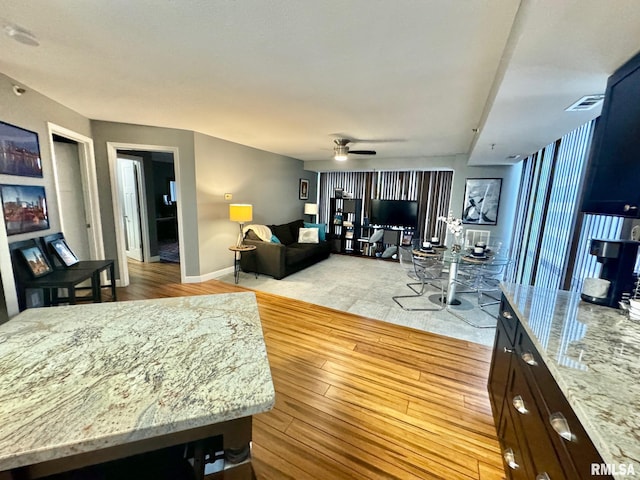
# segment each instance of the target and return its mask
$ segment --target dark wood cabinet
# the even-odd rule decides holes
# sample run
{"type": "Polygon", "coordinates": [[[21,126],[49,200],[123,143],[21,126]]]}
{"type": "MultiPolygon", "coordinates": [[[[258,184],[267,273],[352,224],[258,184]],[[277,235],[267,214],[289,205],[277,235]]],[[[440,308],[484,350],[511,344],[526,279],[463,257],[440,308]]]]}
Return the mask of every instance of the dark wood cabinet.
{"type": "MultiPolygon", "coordinates": [[[[503,455],[505,471],[508,479],[551,479],[580,480],[591,477],[591,463],[602,464],[602,459],[580,423],[567,400],[544,363],[517,316],[503,295],[496,334],[488,385],[491,404],[503,455]]],[[[598,477],[611,479],[614,477],[603,475],[598,477]]]]}
{"type": "Polygon", "coordinates": [[[601,115],[595,130],[585,182],[581,211],[587,213],[604,214],[636,218],[640,217],[640,135],[640,53],[621,67],[609,78],[601,115]]]}

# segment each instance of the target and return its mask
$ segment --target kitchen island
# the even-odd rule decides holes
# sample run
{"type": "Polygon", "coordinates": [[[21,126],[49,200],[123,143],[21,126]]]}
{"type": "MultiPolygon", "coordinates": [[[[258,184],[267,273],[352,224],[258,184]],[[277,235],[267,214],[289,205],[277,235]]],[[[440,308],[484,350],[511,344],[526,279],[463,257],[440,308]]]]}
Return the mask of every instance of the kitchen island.
{"type": "Polygon", "coordinates": [[[546,289],[516,284],[502,284],[503,298],[489,383],[490,395],[507,468],[513,478],[520,478],[518,470],[527,471],[533,477],[546,472],[550,478],[640,478],[640,324],[629,319],[618,310],[583,302],[578,293],[546,289]],[[556,475],[549,472],[557,467],[556,475]]]}
{"type": "MultiPolygon", "coordinates": [[[[176,445],[196,443],[214,437],[220,437],[225,449],[237,458],[239,452],[247,451],[251,437],[251,416],[271,409],[276,401],[255,295],[251,293],[226,294],[29,309],[0,326],[0,478],[36,478],[58,472],[176,445]]],[[[202,477],[205,460],[196,454],[193,460],[197,476],[202,477]]]]}

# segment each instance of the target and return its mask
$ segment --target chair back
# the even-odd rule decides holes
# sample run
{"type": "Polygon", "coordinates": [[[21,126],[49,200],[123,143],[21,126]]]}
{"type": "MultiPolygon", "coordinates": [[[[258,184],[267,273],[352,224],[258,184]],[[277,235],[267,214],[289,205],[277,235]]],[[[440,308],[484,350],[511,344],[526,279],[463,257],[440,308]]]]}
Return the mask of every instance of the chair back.
{"type": "Polygon", "coordinates": [[[469,229],[465,231],[465,247],[467,248],[475,246],[479,242],[484,242],[486,246],[490,244],[490,238],[491,232],[488,230],[477,230],[469,229]]]}
{"type": "Polygon", "coordinates": [[[412,258],[415,274],[419,280],[430,280],[439,278],[442,274],[444,265],[442,259],[442,254],[423,256],[414,254],[412,258]]]}

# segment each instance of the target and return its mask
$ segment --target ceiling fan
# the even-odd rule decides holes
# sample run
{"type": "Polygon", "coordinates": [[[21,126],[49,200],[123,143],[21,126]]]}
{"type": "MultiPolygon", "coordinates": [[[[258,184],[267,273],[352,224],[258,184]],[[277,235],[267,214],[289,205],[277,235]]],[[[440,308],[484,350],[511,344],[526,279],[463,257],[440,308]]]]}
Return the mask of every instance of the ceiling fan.
{"type": "Polygon", "coordinates": [[[352,142],[351,140],[343,138],[333,140],[336,145],[334,148],[334,159],[338,161],[346,161],[348,157],[348,154],[373,155],[376,155],[376,151],[372,150],[349,150],[348,144],[352,142]]]}

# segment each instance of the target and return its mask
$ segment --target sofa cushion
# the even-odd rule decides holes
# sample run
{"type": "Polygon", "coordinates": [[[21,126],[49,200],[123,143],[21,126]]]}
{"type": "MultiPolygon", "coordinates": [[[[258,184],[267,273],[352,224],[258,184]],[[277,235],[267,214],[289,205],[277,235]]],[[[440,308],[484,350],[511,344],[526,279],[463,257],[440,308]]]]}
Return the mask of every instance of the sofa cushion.
{"type": "Polygon", "coordinates": [[[273,234],[279,239],[282,244],[287,245],[297,241],[297,231],[295,238],[292,234],[288,223],[282,225],[274,225],[270,226],[273,234]]]}
{"type": "Polygon", "coordinates": [[[326,233],[325,224],[319,224],[304,222],[304,227],[307,228],[317,228],[318,230],[318,235],[319,241],[325,241],[326,239],[326,233]]]}
{"type": "Polygon", "coordinates": [[[299,228],[298,243],[308,243],[315,244],[319,243],[319,237],[318,232],[319,232],[318,228],[299,228]]]}
{"type": "Polygon", "coordinates": [[[299,234],[299,230],[300,228],[304,228],[304,220],[300,219],[288,223],[289,228],[293,239],[292,243],[297,241],[299,234]]]}
{"type": "Polygon", "coordinates": [[[301,263],[309,259],[313,254],[313,250],[317,248],[317,244],[309,244],[293,243],[286,248],[285,255],[285,261],[286,265],[293,265],[301,263]]]}
{"type": "Polygon", "coordinates": [[[245,236],[246,239],[259,241],[261,240],[256,233],[252,230],[248,230],[245,236]]]}

